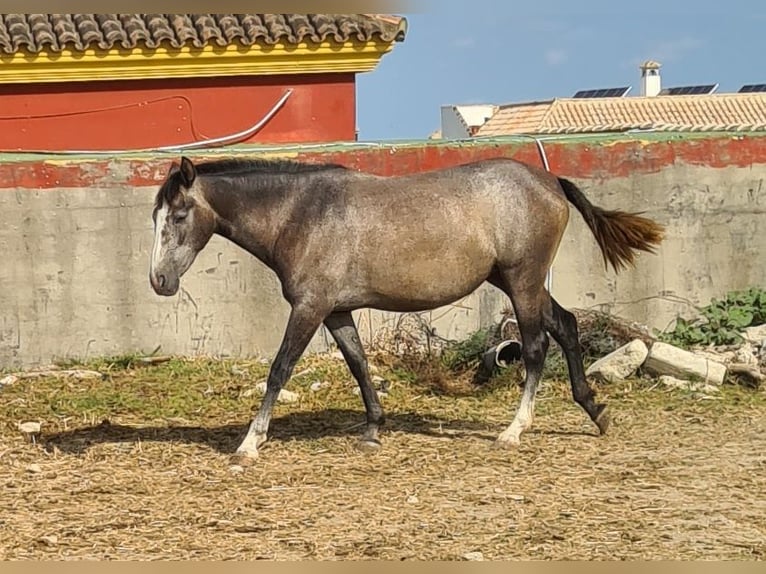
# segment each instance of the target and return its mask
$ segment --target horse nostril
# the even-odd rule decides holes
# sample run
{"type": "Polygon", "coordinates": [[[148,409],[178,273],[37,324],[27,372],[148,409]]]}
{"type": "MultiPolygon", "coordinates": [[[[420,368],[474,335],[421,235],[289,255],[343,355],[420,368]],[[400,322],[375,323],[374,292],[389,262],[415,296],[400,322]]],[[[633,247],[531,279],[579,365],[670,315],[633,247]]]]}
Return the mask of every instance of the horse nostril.
{"type": "Polygon", "coordinates": [[[159,275],[158,280],[158,281],[160,288],[163,288],[166,282],[166,277],[163,275],[159,275]]]}

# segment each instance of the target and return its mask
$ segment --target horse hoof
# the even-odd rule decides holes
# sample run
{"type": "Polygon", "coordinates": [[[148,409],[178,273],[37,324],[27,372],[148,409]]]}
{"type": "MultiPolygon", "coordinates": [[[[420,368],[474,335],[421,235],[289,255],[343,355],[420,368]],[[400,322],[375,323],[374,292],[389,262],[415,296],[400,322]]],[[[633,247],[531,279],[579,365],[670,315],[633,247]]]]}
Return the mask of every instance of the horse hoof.
{"type": "Polygon", "coordinates": [[[245,451],[238,451],[230,457],[230,463],[233,465],[238,465],[243,467],[252,466],[257,463],[258,455],[258,451],[251,452],[245,451]]]}
{"type": "Polygon", "coordinates": [[[381,450],[382,446],[379,440],[369,439],[363,439],[358,441],[356,445],[357,450],[367,454],[375,453],[381,450]]]}
{"type": "Polygon", "coordinates": [[[521,442],[517,439],[503,438],[498,438],[493,442],[492,448],[498,450],[512,450],[518,448],[521,442]]]}
{"type": "Polygon", "coordinates": [[[605,406],[600,414],[596,418],[594,422],[597,426],[601,435],[605,435],[611,423],[611,418],[608,410],[605,406]]]}

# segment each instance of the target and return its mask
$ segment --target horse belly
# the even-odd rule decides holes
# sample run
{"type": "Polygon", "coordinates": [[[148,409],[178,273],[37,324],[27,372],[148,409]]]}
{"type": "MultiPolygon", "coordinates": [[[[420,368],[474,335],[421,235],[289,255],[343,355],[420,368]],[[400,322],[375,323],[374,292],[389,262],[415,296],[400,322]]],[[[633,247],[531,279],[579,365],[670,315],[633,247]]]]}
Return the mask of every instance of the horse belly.
{"type": "Polygon", "coordinates": [[[388,253],[382,253],[375,265],[370,268],[368,274],[369,288],[375,299],[370,305],[388,310],[397,311],[407,311],[426,310],[451,303],[469,294],[479,287],[490,274],[495,263],[495,257],[485,250],[455,248],[458,246],[452,245],[430,252],[393,250],[388,253]]]}

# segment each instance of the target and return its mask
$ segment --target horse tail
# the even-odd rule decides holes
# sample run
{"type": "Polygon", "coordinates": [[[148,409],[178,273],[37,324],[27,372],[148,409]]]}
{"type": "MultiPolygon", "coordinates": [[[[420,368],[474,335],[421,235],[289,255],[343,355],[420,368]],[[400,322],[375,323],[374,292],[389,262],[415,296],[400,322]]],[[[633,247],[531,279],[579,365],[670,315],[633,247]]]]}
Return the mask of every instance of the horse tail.
{"type": "Polygon", "coordinates": [[[616,273],[623,268],[633,266],[637,250],[655,254],[655,247],[660,244],[664,236],[664,226],[644,217],[639,213],[629,213],[617,210],[606,210],[592,204],[574,183],[559,176],[558,180],[567,198],[581,214],[596,240],[603,255],[605,267],[610,264],[616,273]]]}

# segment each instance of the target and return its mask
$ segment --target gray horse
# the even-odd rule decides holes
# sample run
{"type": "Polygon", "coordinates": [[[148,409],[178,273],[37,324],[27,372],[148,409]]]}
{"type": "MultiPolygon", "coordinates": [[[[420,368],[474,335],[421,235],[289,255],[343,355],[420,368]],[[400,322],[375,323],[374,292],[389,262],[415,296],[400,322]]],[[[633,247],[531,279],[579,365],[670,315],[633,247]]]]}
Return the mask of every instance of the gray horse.
{"type": "Polygon", "coordinates": [[[407,176],[385,177],[357,172],[336,164],[315,165],[289,161],[227,160],[195,164],[184,156],[179,164],[174,161],[156,197],[153,213],[155,232],[149,278],[155,293],[170,297],[178,291],[180,279],[215,233],[248,251],[276,273],[291,310],[282,342],[271,367],[262,403],[235,455],[253,459],[266,439],[275,400],[319,326],[324,324],[333,336],[362,392],[367,422],[359,447],[370,451],[380,448],[378,433],[385,416],[370,380],[365,353],[351,314],[357,308],[372,308],[396,312],[424,311],[449,304],[475,291],[485,280],[505,292],[511,300],[521,333],[525,374],[523,397],[513,421],[496,439],[496,446],[507,447],[519,444],[521,434],[532,425],[534,401],[549,343],[547,332],[560,344],[566,357],[573,396],[603,435],[610,423],[605,404],[599,404],[585,377],[575,317],[559,305],[545,289],[545,280],[568,222],[570,202],[580,212],[595,238],[607,263],[617,272],[633,263],[638,250],[653,253],[663,236],[663,227],[639,214],[605,210],[591,204],[574,183],[537,168],[509,159],[486,160],[407,176]]]}

